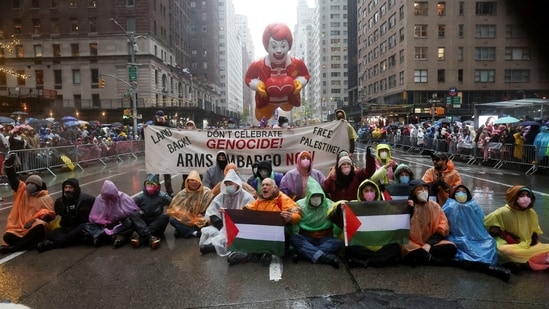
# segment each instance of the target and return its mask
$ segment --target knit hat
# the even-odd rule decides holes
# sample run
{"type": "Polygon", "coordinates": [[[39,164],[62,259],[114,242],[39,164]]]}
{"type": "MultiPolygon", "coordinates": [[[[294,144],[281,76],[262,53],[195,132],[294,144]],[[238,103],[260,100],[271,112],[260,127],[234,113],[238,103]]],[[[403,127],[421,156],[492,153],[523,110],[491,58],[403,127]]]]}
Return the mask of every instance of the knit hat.
{"type": "Polygon", "coordinates": [[[31,175],[26,179],[25,183],[31,183],[35,184],[38,188],[41,188],[43,183],[42,178],[40,176],[36,175],[31,175]]]}
{"type": "Polygon", "coordinates": [[[343,156],[339,159],[338,163],[338,167],[339,167],[344,163],[348,163],[352,165],[352,161],[350,157],[348,156],[343,156]]]}

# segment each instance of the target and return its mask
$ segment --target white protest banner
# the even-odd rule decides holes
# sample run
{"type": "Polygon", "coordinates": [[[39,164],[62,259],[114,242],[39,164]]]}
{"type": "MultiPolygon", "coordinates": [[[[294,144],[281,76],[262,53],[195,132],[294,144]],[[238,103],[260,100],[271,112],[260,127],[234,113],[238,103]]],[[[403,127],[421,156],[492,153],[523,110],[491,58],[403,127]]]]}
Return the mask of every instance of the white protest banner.
{"type": "Polygon", "coordinates": [[[201,175],[209,167],[214,164],[216,155],[219,151],[224,150],[228,155],[228,161],[236,164],[241,174],[252,174],[251,170],[253,163],[264,160],[271,161],[274,172],[285,172],[295,167],[297,155],[302,151],[311,151],[313,160],[313,167],[322,171],[326,171],[335,164],[336,155],[341,150],[348,150],[347,122],[341,121],[333,121],[312,126],[284,129],[247,129],[183,130],[159,126],[147,126],[144,131],[146,168],[148,173],[169,174],[187,174],[192,170],[197,170],[201,175]]]}

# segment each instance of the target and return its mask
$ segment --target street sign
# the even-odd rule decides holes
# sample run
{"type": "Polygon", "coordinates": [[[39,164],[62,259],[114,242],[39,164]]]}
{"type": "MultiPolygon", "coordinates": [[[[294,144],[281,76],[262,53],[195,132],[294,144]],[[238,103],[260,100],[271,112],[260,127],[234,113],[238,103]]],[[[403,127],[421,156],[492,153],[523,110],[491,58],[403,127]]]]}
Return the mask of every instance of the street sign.
{"type": "Polygon", "coordinates": [[[138,77],[137,68],[136,66],[130,66],[128,70],[129,74],[129,80],[132,81],[136,81],[138,77]]]}

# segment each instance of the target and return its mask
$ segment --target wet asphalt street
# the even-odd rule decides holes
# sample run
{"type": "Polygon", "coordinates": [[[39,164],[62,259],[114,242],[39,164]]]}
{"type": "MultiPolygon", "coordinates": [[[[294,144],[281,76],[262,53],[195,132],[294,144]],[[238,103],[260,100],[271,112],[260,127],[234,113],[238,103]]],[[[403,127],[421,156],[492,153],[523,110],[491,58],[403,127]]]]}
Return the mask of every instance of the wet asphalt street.
{"type": "MultiPolygon", "coordinates": [[[[158,250],[154,251],[147,247],[135,249],[128,245],[118,249],[106,245],[98,248],[83,246],[43,252],[32,251],[0,256],[0,301],[7,300],[37,308],[315,308],[549,308],[549,272],[523,272],[512,276],[508,283],[484,274],[446,267],[427,266],[414,268],[403,265],[397,267],[349,269],[343,264],[337,269],[304,261],[295,264],[289,259],[274,262],[268,267],[253,263],[229,266],[225,258],[210,254],[202,256],[198,249],[198,239],[174,239],[172,226],[168,226],[165,239],[158,250]]],[[[523,172],[470,165],[457,161],[456,166],[461,173],[465,184],[473,190],[478,187],[477,196],[486,213],[504,205],[504,196],[508,186],[522,184],[532,187],[537,196],[536,208],[542,229],[549,234],[549,175],[526,176],[523,172]]],[[[60,173],[57,178],[42,174],[54,198],[59,197],[60,183],[69,177],[78,177],[83,191],[97,196],[104,179],[110,179],[123,191],[131,195],[141,190],[146,171],[143,156],[138,159],[128,158],[122,161],[87,167],[84,171],[60,173]]],[[[410,164],[418,178],[431,164],[429,157],[395,152],[396,161],[410,164]]],[[[0,196],[5,199],[0,204],[0,231],[4,230],[6,219],[11,207],[11,193],[8,186],[0,186],[0,196]]],[[[179,188],[182,180],[180,175],[173,175],[174,188],[179,188]]],[[[539,238],[544,243],[549,242],[549,237],[547,233],[539,238]]],[[[364,152],[358,152],[358,159],[363,158],[364,152]]]]}

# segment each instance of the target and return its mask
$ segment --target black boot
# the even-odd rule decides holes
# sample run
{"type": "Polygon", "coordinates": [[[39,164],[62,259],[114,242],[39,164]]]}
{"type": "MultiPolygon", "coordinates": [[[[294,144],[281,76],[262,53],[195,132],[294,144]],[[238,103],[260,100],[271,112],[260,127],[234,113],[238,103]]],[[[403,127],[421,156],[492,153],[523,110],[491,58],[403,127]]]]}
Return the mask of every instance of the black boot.
{"type": "Polygon", "coordinates": [[[498,278],[506,282],[508,282],[510,278],[511,272],[509,269],[503,267],[497,266],[486,265],[484,268],[483,272],[487,274],[498,278]]]}
{"type": "Polygon", "coordinates": [[[49,250],[53,249],[55,245],[55,243],[54,242],[50,240],[45,240],[47,241],[39,242],[37,245],[37,249],[39,253],[49,250]]]}

